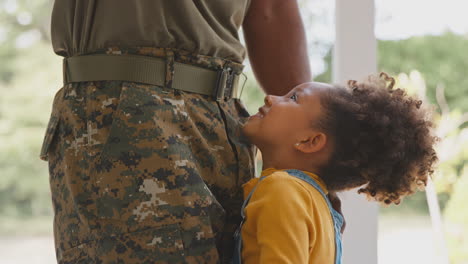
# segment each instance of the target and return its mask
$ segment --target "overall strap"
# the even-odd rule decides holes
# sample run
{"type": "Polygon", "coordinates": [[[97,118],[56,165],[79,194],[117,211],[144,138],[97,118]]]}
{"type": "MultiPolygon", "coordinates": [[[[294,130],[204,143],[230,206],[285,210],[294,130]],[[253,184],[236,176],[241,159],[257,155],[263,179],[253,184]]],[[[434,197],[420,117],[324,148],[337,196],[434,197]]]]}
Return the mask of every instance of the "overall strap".
{"type": "Polygon", "coordinates": [[[335,236],[335,264],[341,264],[342,249],[341,232],[341,228],[343,224],[344,220],[341,214],[335,210],[333,208],[330,201],[325,193],[318,183],[308,175],[301,171],[292,169],[286,171],[290,175],[294,177],[298,178],[310,184],[322,195],[326,202],[330,211],[332,218],[334,226],[335,236]]]}
{"type": "Polygon", "coordinates": [[[308,175],[303,172],[299,170],[290,169],[285,171],[290,175],[305,181],[317,189],[319,192],[325,199],[329,207],[332,208],[331,205],[331,204],[327,196],[324,191],[317,182],[308,175]]]}
{"type": "MultiPolygon", "coordinates": [[[[323,190],[318,183],[309,176],[303,172],[298,170],[286,170],[287,173],[292,176],[300,179],[308,183],[317,189],[324,198],[330,210],[334,224],[335,236],[335,246],[336,250],[335,255],[335,264],[341,264],[342,247],[341,244],[341,235],[340,231],[344,220],[340,213],[334,210],[328,198],[323,190]]],[[[267,177],[261,177],[254,188],[252,190],[247,197],[244,202],[241,209],[241,215],[242,219],[240,224],[234,235],[235,241],[235,249],[232,264],[242,264],[242,241],[241,230],[246,218],[245,209],[249,202],[253,194],[259,185],[262,180],[267,177]]]]}
{"type": "Polygon", "coordinates": [[[245,221],[246,217],[245,213],[245,209],[258,186],[261,181],[267,177],[260,177],[257,183],[245,200],[242,206],[241,211],[241,218],[242,216],[241,222],[239,226],[234,235],[235,241],[235,247],[233,259],[232,264],[241,264],[242,262],[242,239],[241,235],[242,227],[245,221]]]}

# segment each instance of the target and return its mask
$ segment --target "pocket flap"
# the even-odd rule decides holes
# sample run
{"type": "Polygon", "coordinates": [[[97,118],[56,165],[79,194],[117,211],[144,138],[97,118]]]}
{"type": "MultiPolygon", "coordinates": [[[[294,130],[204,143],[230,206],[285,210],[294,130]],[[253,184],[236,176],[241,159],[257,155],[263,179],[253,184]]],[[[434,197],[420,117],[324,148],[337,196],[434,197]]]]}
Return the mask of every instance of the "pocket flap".
{"type": "Polygon", "coordinates": [[[45,161],[49,160],[48,159],[48,151],[53,139],[57,129],[58,125],[59,117],[53,113],[52,112],[46,131],[45,135],[40,154],[40,158],[45,161]]]}
{"type": "Polygon", "coordinates": [[[47,161],[48,159],[48,154],[49,148],[55,136],[59,121],[60,117],[59,116],[60,111],[59,110],[59,105],[58,100],[61,99],[63,91],[63,87],[56,94],[54,98],[51,116],[48,123],[45,135],[41,149],[40,156],[41,159],[47,161]]]}

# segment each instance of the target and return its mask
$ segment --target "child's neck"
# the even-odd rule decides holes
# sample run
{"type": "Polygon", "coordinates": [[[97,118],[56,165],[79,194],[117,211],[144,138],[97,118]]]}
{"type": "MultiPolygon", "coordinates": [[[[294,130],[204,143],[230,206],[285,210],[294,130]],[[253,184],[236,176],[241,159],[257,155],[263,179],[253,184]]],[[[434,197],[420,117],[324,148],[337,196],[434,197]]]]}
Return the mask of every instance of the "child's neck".
{"type": "MultiPolygon", "coordinates": [[[[263,167],[262,165],[263,170],[270,168],[274,168],[279,170],[288,169],[295,169],[310,172],[318,175],[319,171],[318,167],[312,162],[308,161],[305,161],[299,157],[295,157],[295,155],[291,155],[277,156],[266,153],[264,155],[262,152],[263,167]]],[[[274,152],[277,153],[279,152],[274,152]]]]}

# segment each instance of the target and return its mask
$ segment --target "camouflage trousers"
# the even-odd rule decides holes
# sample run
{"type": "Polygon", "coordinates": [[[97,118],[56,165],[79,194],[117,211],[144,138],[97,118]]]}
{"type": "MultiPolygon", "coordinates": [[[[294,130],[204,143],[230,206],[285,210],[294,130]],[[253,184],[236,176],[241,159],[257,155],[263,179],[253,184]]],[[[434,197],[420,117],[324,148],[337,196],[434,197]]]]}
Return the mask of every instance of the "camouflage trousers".
{"type": "MultiPolygon", "coordinates": [[[[249,115],[238,98],[217,102],[207,96],[179,91],[162,87],[122,81],[101,81],[66,84],[55,96],[52,112],[40,157],[49,161],[50,183],[54,213],[54,236],[58,263],[228,263],[233,251],[233,234],[239,222],[242,199],[241,185],[254,176],[254,147],[241,138],[240,127],[242,120],[249,115]]],[[[168,61],[178,61],[218,70],[228,61],[166,49],[150,48],[137,48],[124,50],[111,48],[97,53],[123,54],[127,53],[168,58],[168,61]]],[[[171,82],[170,72],[166,81],[171,82]]]]}

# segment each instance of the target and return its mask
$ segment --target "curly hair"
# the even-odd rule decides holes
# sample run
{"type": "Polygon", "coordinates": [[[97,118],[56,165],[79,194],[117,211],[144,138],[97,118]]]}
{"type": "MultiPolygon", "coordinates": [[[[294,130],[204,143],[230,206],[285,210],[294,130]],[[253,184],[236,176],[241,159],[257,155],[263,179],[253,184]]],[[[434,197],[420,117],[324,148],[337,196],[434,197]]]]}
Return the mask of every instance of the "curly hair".
{"type": "Polygon", "coordinates": [[[321,96],[321,103],[326,115],[317,123],[331,138],[334,148],[330,159],[326,166],[321,169],[321,176],[331,190],[342,190],[361,186],[357,193],[366,194],[368,198],[387,204],[399,204],[402,198],[413,193],[418,189],[425,189],[428,177],[432,175],[437,156],[433,147],[438,138],[432,135],[433,128],[428,109],[422,107],[422,101],[412,98],[403,90],[395,87],[395,80],[384,73],[378,75],[371,75],[364,82],[349,81],[347,87],[338,87],[330,89],[321,96]]]}

